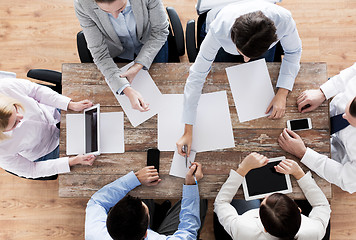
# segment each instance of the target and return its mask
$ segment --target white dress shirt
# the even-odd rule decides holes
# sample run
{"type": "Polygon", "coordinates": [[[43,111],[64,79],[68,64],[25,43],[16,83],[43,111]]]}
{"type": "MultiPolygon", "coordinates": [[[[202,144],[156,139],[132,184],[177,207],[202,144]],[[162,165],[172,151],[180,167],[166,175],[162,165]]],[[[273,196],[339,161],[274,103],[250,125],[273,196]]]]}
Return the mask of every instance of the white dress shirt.
{"type": "MultiPolygon", "coordinates": [[[[338,186],[345,191],[351,193],[356,192],[356,128],[350,125],[349,126],[337,132],[331,136],[331,159],[324,155],[318,153],[309,148],[307,150],[301,161],[304,164],[309,168],[314,171],[320,176],[330,182],[338,186]]],[[[325,83],[320,87],[327,100],[334,96],[330,104],[330,117],[344,113],[347,105],[356,95],[356,62],[354,65],[342,71],[325,83]]]]}
{"type": "Polygon", "coordinates": [[[32,178],[43,177],[61,173],[65,173],[70,171],[68,157],[38,162],[33,162],[41,157],[46,155],[54,150],[59,144],[59,130],[56,126],[60,119],[60,115],[56,108],[66,110],[71,98],[66,97],[55,92],[49,88],[31,82],[27,80],[12,78],[2,78],[0,81],[0,93],[18,100],[24,107],[24,117],[20,123],[11,131],[3,133],[10,137],[0,142],[0,167],[11,172],[23,177],[32,178]]]}
{"type": "MultiPolygon", "coordinates": [[[[259,209],[253,209],[248,211],[241,215],[239,215],[234,207],[230,204],[241,184],[243,180],[243,177],[233,170],[231,170],[229,177],[223,185],[216,198],[214,204],[214,212],[217,214],[219,221],[224,228],[233,239],[246,239],[250,240],[259,239],[278,239],[265,231],[259,215],[259,209]]],[[[295,239],[315,240],[320,239],[324,236],[330,217],[331,208],[328,201],[323,193],[311,176],[310,171],[307,174],[297,181],[306,198],[313,208],[308,216],[301,215],[301,225],[295,239]]]]}
{"type": "Polygon", "coordinates": [[[266,1],[258,0],[246,1],[231,4],[225,7],[219,12],[215,19],[210,25],[209,30],[204,40],[201,45],[200,50],[194,64],[191,66],[184,92],[184,105],[183,122],[186,124],[195,124],[197,106],[205,80],[218,51],[221,47],[227,52],[234,55],[239,55],[236,46],[231,39],[231,28],[237,17],[248,13],[258,11],[262,11],[264,15],[273,21],[277,30],[276,32],[278,40],[271,44],[270,48],[280,41],[285,53],[282,63],[277,83],[277,87],[292,90],[295,78],[297,76],[300,66],[300,60],[302,49],[301,41],[299,37],[295,22],[292,17],[291,13],[287,10],[279,6],[266,1]]]}

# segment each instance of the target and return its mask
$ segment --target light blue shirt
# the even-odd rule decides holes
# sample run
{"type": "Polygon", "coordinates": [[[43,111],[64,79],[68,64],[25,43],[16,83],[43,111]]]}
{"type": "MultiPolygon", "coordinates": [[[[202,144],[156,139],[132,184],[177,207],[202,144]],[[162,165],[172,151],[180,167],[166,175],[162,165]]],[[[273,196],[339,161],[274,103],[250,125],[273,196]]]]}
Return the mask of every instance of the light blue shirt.
{"type": "Polygon", "coordinates": [[[125,59],[132,60],[134,59],[134,55],[139,53],[143,45],[143,44],[138,41],[136,31],[136,22],[131,6],[130,1],[128,0],[125,9],[121,12],[119,14],[117,19],[112,16],[112,14],[108,13],[109,17],[114,29],[118,36],[120,40],[124,50],[118,57],[125,59]]]}
{"type": "MultiPolygon", "coordinates": [[[[133,172],[130,173],[105,186],[93,195],[87,204],[85,224],[85,239],[88,240],[113,240],[108,233],[106,226],[106,221],[109,210],[112,207],[130,191],[141,184],[133,172]]],[[[180,216],[180,223],[176,232],[170,236],[161,235],[149,229],[148,230],[147,240],[165,240],[167,239],[196,240],[197,236],[197,232],[201,225],[199,212],[200,210],[200,202],[198,186],[196,185],[183,185],[183,193],[180,216]]]]}
{"type": "MultiPolygon", "coordinates": [[[[196,118],[196,113],[199,100],[205,80],[218,51],[221,47],[227,52],[234,55],[239,55],[236,46],[231,39],[231,28],[237,17],[248,13],[258,11],[262,11],[264,15],[273,21],[275,25],[277,37],[283,48],[285,54],[283,58],[277,83],[277,88],[284,88],[292,91],[295,79],[300,69],[300,61],[302,50],[302,45],[296,28],[296,24],[289,11],[277,5],[264,1],[257,0],[253,1],[245,1],[231,4],[223,8],[209,26],[209,30],[204,40],[201,45],[198,55],[194,63],[191,67],[184,91],[184,102],[183,123],[194,125],[196,118]]],[[[278,41],[271,44],[270,48],[274,46],[278,41]]]]}

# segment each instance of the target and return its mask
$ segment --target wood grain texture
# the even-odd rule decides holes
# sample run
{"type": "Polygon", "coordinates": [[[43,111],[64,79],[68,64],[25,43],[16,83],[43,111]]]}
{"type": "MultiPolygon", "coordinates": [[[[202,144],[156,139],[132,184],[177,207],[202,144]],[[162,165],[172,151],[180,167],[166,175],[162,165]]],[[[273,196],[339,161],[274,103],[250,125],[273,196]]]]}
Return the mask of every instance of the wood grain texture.
{"type": "MultiPolygon", "coordinates": [[[[271,120],[264,118],[243,123],[239,123],[226,74],[225,68],[235,64],[229,63],[215,63],[212,68],[202,92],[209,92],[225,90],[227,94],[233,121],[232,125],[235,139],[235,147],[217,151],[198,153],[195,160],[203,164],[204,178],[200,184],[200,196],[209,199],[215,198],[221,186],[226,180],[230,170],[235,168],[247,154],[253,151],[261,152],[268,157],[282,156],[287,154],[278,145],[277,138],[285,126],[286,119],[308,117],[312,118],[314,130],[301,132],[301,136],[311,148],[322,153],[328,154],[330,148],[328,120],[328,108],[325,104],[316,111],[303,115],[298,113],[296,105],[296,96],[305,89],[324,83],[326,79],[326,63],[303,63],[293,91],[290,96],[294,100],[288,100],[286,115],[283,119],[271,120]]],[[[59,177],[59,197],[88,197],[105,185],[132,170],[137,171],[146,166],[146,149],[157,147],[157,116],[134,129],[125,117],[125,154],[101,154],[92,167],[79,166],[72,168],[71,173],[59,177]]],[[[63,64],[62,73],[63,94],[80,99],[87,98],[91,99],[95,98],[96,102],[102,105],[104,111],[122,111],[102,76],[94,64],[69,64],[63,64]]],[[[173,152],[161,152],[160,177],[163,181],[155,188],[139,187],[131,192],[138,196],[157,199],[166,198],[180,199],[182,179],[178,179],[169,175],[173,152]]],[[[186,76],[191,64],[183,63],[181,64],[152,64],[149,72],[162,93],[183,93],[186,76]]],[[[280,64],[276,63],[267,64],[274,87],[280,68],[280,64]]],[[[61,122],[61,135],[60,148],[61,154],[65,155],[66,120],[61,122]]],[[[331,198],[331,185],[322,179],[317,178],[318,183],[327,196],[331,198]]],[[[298,187],[290,195],[295,199],[305,198],[298,187]]],[[[239,198],[243,197],[240,189],[236,197],[239,198]]],[[[66,114],[63,110],[61,118],[65,119],[66,114]]],[[[293,186],[298,186],[292,178],[293,186]]],[[[293,159],[297,160],[294,156],[287,155],[293,159]]]]}
{"type": "MultiPolygon", "coordinates": [[[[32,68],[46,68],[60,71],[62,63],[75,62],[80,63],[76,50],[75,35],[81,29],[74,13],[73,0],[38,0],[26,1],[14,0],[12,1],[0,1],[0,70],[17,72],[18,77],[25,78],[28,70],[32,68]]],[[[0,211],[1,223],[0,239],[15,240],[37,240],[58,239],[73,240],[84,239],[84,217],[87,198],[80,199],[83,204],[72,207],[71,203],[75,199],[68,199],[58,198],[58,182],[49,183],[32,181],[17,178],[0,170],[0,211]],[[18,202],[22,202],[22,213],[21,218],[17,217],[18,211],[14,214],[18,202]],[[35,201],[37,208],[32,205],[35,201]]],[[[356,58],[356,17],[355,12],[356,0],[284,0],[280,5],[291,11],[303,44],[302,62],[327,62],[328,77],[333,76],[343,69],[352,65],[356,58]]],[[[356,195],[346,193],[337,187],[333,186],[332,212],[331,223],[331,239],[356,239],[356,195]]],[[[188,0],[163,0],[164,6],[172,6],[177,10],[184,28],[188,20],[197,18],[196,12],[194,8],[196,1],[188,0]]],[[[209,240],[214,239],[212,225],[213,200],[209,200],[209,210],[200,239],[209,240]]],[[[181,60],[188,62],[186,54],[181,60]]]]}

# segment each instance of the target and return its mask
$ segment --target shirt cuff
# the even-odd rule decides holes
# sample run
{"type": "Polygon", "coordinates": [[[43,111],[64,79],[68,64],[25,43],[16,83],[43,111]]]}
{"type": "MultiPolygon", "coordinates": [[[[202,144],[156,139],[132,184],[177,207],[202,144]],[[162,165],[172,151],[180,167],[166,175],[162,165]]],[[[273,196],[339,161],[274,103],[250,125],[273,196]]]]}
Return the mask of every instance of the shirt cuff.
{"type": "Polygon", "coordinates": [[[229,179],[232,179],[234,181],[242,182],[244,178],[243,176],[242,176],[234,170],[232,169],[230,170],[229,179]]]}
{"type": "Polygon", "coordinates": [[[59,174],[66,173],[70,172],[69,159],[69,157],[63,157],[56,160],[57,166],[56,165],[57,169],[57,173],[59,174]]]}
{"type": "Polygon", "coordinates": [[[313,150],[308,147],[307,148],[307,149],[304,155],[301,160],[301,163],[305,164],[309,169],[314,169],[313,164],[315,161],[313,160],[317,159],[319,154],[313,150]]]}
{"type": "Polygon", "coordinates": [[[334,86],[333,81],[336,81],[333,79],[339,76],[334,76],[336,77],[331,78],[326,82],[320,86],[320,88],[324,94],[327,100],[336,95],[337,94],[337,90],[334,86]]]}
{"type": "Polygon", "coordinates": [[[302,188],[300,189],[303,189],[303,187],[308,187],[309,185],[308,181],[309,183],[312,179],[312,176],[310,171],[308,171],[303,177],[298,180],[297,181],[298,185],[302,188]]]}
{"type": "Polygon", "coordinates": [[[185,198],[194,198],[199,197],[199,192],[198,185],[183,185],[183,190],[182,197],[185,198]]]}
{"type": "Polygon", "coordinates": [[[278,88],[282,88],[286,89],[290,91],[292,91],[294,84],[295,80],[296,79],[291,76],[287,75],[282,75],[280,72],[276,86],[278,88]]]}
{"type": "Polygon", "coordinates": [[[116,181],[120,180],[120,182],[122,181],[126,183],[131,190],[135,188],[140,185],[142,184],[140,182],[133,171],[130,172],[122,177],[116,180],[116,181]]]}
{"type": "Polygon", "coordinates": [[[71,98],[68,97],[63,95],[59,95],[62,96],[58,99],[56,104],[58,104],[57,107],[57,108],[67,111],[69,103],[70,103],[71,99],[71,98]]]}
{"type": "Polygon", "coordinates": [[[125,95],[124,94],[123,92],[125,88],[130,86],[130,84],[128,83],[124,85],[119,89],[118,89],[116,93],[121,95],[125,95]]]}

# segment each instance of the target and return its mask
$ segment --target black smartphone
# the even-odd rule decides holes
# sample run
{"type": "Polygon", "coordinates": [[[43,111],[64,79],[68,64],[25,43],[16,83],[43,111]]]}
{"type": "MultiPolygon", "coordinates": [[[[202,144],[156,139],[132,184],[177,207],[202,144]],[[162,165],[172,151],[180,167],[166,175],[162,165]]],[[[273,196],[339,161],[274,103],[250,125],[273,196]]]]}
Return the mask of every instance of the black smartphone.
{"type": "Polygon", "coordinates": [[[147,166],[154,166],[157,170],[159,173],[159,165],[160,155],[160,151],[158,149],[154,148],[152,149],[148,149],[147,154],[147,166]]]}

